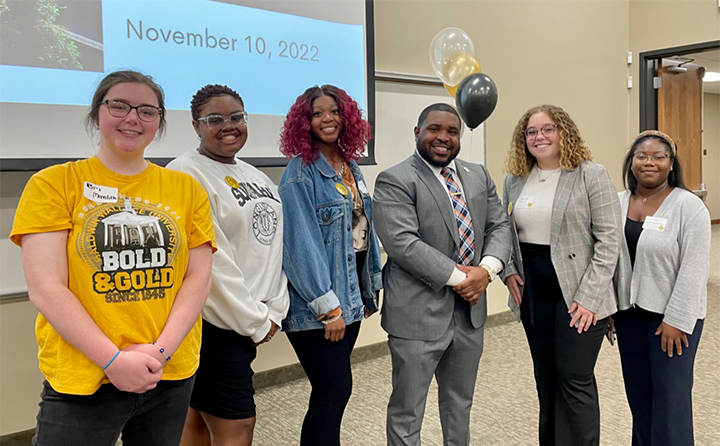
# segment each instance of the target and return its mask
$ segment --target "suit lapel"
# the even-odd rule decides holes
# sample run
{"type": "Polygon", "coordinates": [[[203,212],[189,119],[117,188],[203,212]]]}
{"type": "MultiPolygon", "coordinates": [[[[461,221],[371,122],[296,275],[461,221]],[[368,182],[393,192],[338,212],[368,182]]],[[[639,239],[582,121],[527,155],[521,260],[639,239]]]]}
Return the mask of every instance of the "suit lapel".
{"type": "Polygon", "coordinates": [[[419,178],[423,183],[427,187],[441,212],[441,216],[452,236],[457,247],[459,244],[459,235],[454,213],[447,191],[423,160],[415,153],[412,164],[419,178]]]}
{"type": "Polygon", "coordinates": [[[472,175],[464,164],[462,160],[455,158],[455,165],[457,170],[456,174],[461,182],[463,191],[463,198],[467,204],[471,219],[476,232],[478,227],[482,228],[484,226],[476,222],[475,218],[479,213],[475,212],[478,208],[478,194],[476,193],[479,189],[478,179],[477,175],[472,175]]]}
{"type": "Polygon", "coordinates": [[[562,224],[563,217],[571,196],[572,190],[579,174],[579,170],[576,166],[576,168],[566,171],[562,169],[554,198],[551,222],[551,246],[556,246],[557,244],[562,224]]]}
{"type": "MultiPolygon", "coordinates": [[[[512,176],[509,181],[507,195],[508,193],[508,201],[512,204],[513,208],[525,184],[526,178],[521,176],[512,176]]],[[[510,216],[514,215],[511,211],[510,216]]]]}

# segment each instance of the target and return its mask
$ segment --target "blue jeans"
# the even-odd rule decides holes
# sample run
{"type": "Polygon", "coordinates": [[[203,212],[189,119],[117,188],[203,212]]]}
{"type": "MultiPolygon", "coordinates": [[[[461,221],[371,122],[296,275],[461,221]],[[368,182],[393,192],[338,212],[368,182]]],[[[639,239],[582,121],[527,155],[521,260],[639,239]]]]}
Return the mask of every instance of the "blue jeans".
{"type": "Polygon", "coordinates": [[[120,391],[111,384],[103,384],[93,395],[76,395],[56,392],[45,380],[41,399],[33,445],[40,446],[57,445],[114,446],[122,432],[123,446],[178,446],[181,436],[195,376],[184,380],[175,381],[161,380],[155,389],[141,394],[120,391]]]}

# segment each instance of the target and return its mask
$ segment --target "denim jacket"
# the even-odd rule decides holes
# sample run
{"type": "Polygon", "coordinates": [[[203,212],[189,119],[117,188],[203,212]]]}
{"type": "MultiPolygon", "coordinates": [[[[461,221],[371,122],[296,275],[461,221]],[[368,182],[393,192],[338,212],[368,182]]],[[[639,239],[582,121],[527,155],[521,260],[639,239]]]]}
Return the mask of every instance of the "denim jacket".
{"type": "Polygon", "coordinates": [[[340,306],[345,323],[349,324],[364,319],[363,305],[370,309],[379,309],[375,291],[382,289],[380,247],[372,223],[372,202],[359,167],[354,161],[347,162],[357,183],[362,185],[357,188],[363,199],[365,214],[370,224],[369,245],[362,272],[358,278],[355,252],[353,246],[352,215],[353,204],[352,193],[348,191],[344,196],[335,185],[342,184],[341,175],[337,174],[321,153],[317,160],[307,166],[300,156],[292,159],[285,170],[279,185],[279,192],[283,204],[284,226],[284,245],[283,266],[289,282],[290,309],[281,327],[287,332],[324,328],[318,317],[340,306]]]}

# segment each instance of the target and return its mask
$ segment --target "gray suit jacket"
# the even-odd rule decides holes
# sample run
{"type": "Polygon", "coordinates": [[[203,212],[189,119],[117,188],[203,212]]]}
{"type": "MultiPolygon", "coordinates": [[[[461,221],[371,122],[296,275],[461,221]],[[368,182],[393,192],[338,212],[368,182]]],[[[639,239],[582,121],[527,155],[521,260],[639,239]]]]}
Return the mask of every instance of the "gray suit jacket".
{"type": "MultiPolygon", "coordinates": [[[[551,257],[565,301],[569,308],[573,301],[598,314],[599,320],[618,311],[612,279],[618,259],[621,236],[620,206],[615,187],[604,166],[585,160],[577,168],[561,172],[553,203],[551,222],[551,257]]],[[[524,280],[524,275],[517,231],[511,205],[516,202],[525,184],[526,178],[509,174],[504,180],[503,205],[509,214],[512,229],[513,251],[510,261],[501,274],[503,281],[508,275],[519,274],[524,280]]],[[[509,296],[508,304],[519,319],[520,311],[509,296]]]]}
{"type": "MultiPolygon", "coordinates": [[[[456,294],[452,288],[445,285],[451,275],[459,257],[459,235],[454,213],[447,191],[417,153],[377,176],[374,192],[373,212],[376,231],[388,255],[388,260],[383,269],[384,297],[382,312],[382,326],[390,335],[406,339],[437,340],[448,329],[453,314],[456,294]]],[[[475,232],[475,253],[472,265],[476,267],[484,255],[492,255],[505,263],[510,254],[510,227],[491,178],[484,166],[456,159],[457,174],[462,182],[464,197],[468,205],[475,232]]],[[[470,307],[470,319],[475,328],[482,326],[487,318],[486,296],[482,295],[475,306],[470,307]]]]}

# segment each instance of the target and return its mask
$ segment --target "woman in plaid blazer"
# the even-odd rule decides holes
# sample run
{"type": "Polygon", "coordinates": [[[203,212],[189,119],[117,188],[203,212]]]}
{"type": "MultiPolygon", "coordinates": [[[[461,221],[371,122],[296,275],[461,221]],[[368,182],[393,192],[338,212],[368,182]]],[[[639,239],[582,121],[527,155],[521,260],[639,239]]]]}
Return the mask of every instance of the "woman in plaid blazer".
{"type": "Polygon", "coordinates": [[[618,257],[620,234],[620,208],[616,190],[605,168],[591,161],[592,156],[573,121],[566,112],[557,106],[543,105],[531,109],[522,116],[514,131],[506,163],[509,174],[504,181],[504,202],[513,230],[513,254],[501,276],[510,292],[509,305],[523,324],[532,356],[540,409],[539,422],[539,442],[541,446],[599,446],[599,410],[594,368],[610,315],[617,311],[612,279],[618,257]]]}

